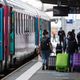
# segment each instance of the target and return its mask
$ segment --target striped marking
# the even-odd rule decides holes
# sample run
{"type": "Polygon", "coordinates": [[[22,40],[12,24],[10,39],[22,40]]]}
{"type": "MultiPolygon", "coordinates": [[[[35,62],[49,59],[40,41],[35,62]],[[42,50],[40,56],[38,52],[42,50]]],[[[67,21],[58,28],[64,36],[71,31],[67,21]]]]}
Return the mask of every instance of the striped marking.
{"type": "Polygon", "coordinates": [[[41,62],[38,62],[35,64],[29,69],[25,72],[19,77],[15,80],[29,80],[32,76],[33,75],[41,68],[42,64],[41,62]]]}

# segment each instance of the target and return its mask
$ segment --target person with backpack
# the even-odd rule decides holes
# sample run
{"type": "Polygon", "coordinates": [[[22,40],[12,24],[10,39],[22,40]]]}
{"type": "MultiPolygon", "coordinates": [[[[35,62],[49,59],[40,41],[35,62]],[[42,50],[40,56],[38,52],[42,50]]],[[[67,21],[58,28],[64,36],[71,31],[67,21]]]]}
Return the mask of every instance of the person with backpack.
{"type": "Polygon", "coordinates": [[[80,51],[80,32],[78,32],[77,35],[78,47],[79,53],[80,51]]]}
{"type": "Polygon", "coordinates": [[[48,68],[48,58],[50,55],[50,50],[51,52],[50,46],[51,42],[50,44],[50,39],[48,33],[49,32],[45,29],[43,32],[43,36],[41,41],[40,50],[41,48],[42,61],[42,70],[45,70],[45,66],[46,68],[47,70],[48,68]]]}
{"type": "Polygon", "coordinates": [[[64,46],[65,44],[64,51],[66,51],[69,55],[69,71],[71,71],[72,64],[73,62],[72,63],[73,59],[73,55],[78,49],[77,42],[74,36],[73,37],[73,33],[71,32],[72,31],[68,32],[67,39],[66,37],[65,42],[64,46]]]}
{"type": "Polygon", "coordinates": [[[62,28],[62,26],[58,32],[59,40],[61,46],[61,43],[63,43],[65,35],[65,32],[62,28]]]}

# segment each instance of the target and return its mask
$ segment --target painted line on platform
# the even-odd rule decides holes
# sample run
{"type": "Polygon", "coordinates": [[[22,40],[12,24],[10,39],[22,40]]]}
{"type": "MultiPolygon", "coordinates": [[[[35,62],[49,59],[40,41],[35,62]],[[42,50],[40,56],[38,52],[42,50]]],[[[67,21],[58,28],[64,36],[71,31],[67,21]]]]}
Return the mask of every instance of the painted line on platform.
{"type": "Polygon", "coordinates": [[[27,65],[31,62],[32,62],[32,60],[28,62],[23,65],[12,72],[0,80],[6,80],[6,78],[10,76],[16,72],[21,69],[27,65]]]}
{"type": "Polygon", "coordinates": [[[42,64],[41,62],[38,62],[36,63],[29,69],[25,72],[19,77],[15,80],[28,80],[41,68],[42,64]]]}

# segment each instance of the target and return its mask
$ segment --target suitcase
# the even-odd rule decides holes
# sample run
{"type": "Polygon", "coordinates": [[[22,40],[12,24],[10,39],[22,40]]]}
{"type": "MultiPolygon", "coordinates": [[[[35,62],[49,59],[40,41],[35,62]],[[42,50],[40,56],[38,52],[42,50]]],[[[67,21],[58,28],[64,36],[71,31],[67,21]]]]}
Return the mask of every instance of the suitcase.
{"type": "Polygon", "coordinates": [[[63,53],[61,54],[60,52],[58,55],[57,53],[56,64],[56,70],[59,71],[67,71],[68,69],[68,54],[63,53]]]}
{"type": "Polygon", "coordinates": [[[73,53],[73,62],[72,66],[73,70],[76,69],[78,69],[80,66],[80,54],[79,53],[75,53],[74,55],[73,53]]]}
{"type": "Polygon", "coordinates": [[[49,55],[48,62],[48,69],[51,70],[55,70],[56,60],[56,55],[51,55],[50,57],[49,55]]]}

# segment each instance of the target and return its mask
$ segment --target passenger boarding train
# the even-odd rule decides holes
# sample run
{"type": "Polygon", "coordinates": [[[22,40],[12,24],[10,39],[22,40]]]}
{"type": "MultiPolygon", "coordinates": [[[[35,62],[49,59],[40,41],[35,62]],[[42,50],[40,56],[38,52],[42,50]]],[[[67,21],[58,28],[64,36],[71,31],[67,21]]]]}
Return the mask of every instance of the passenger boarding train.
{"type": "Polygon", "coordinates": [[[51,32],[50,25],[50,18],[44,13],[46,12],[43,12],[28,4],[24,4],[26,3],[19,1],[21,0],[1,0],[0,3],[0,72],[9,67],[9,64],[12,64],[14,59],[19,60],[19,61],[25,58],[27,58],[27,56],[32,54],[35,50],[36,48],[39,44],[42,37],[42,33],[44,29],[47,29],[49,33],[49,37],[50,35],[50,30],[51,32]]]}

